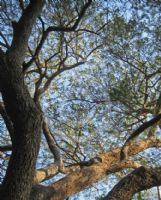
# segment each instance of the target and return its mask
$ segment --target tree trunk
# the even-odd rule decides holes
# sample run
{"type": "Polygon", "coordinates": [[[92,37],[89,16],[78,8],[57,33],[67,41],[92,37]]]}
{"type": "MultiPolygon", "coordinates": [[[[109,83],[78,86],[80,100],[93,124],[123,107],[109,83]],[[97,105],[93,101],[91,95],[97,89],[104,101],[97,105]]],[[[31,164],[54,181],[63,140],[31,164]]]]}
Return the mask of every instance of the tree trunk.
{"type": "Polygon", "coordinates": [[[31,189],[33,185],[33,180],[35,173],[35,166],[38,153],[41,135],[42,119],[41,113],[40,111],[31,97],[25,84],[21,66],[24,60],[30,34],[33,26],[37,18],[40,14],[43,6],[44,0],[30,0],[29,4],[23,12],[21,17],[18,22],[14,23],[13,30],[13,38],[11,46],[5,54],[0,48],[0,89],[7,113],[13,125],[13,134],[11,135],[12,145],[12,153],[6,173],[2,186],[0,190],[0,199],[7,200],[28,200],[29,198],[31,189]]]}
{"type": "Polygon", "coordinates": [[[35,172],[35,168],[36,160],[39,148],[40,141],[41,135],[41,122],[42,120],[41,113],[36,106],[29,93],[24,83],[23,76],[21,72],[21,68],[14,67],[14,60],[10,60],[4,55],[0,62],[0,69],[2,69],[0,72],[0,90],[2,94],[3,100],[5,104],[6,110],[11,119],[13,123],[14,130],[14,134],[12,140],[12,153],[7,170],[6,175],[2,184],[0,195],[0,199],[7,200],[25,200],[29,199],[30,191],[33,184],[33,179],[35,172]]]}

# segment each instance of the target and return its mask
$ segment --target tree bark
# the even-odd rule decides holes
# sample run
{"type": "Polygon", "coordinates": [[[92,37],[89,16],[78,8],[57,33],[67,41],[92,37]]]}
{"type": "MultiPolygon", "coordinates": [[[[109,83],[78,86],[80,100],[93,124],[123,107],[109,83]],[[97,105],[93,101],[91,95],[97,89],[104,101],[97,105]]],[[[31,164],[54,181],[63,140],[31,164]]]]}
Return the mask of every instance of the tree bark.
{"type": "Polygon", "coordinates": [[[13,124],[14,131],[12,139],[12,153],[7,170],[2,186],[0,190],[0,199],[7,200],[25,200],[29,199],[30,192],[33,184],[33,179],[35,172],[35,165],[40,143],[42,118],[41,113],[32,99],[24,82],[24,78],[22,72],[21,66],[24,59],[27,45],[28,39],[31,33],[32,27],[36,20],[42,9],[43,4],[43,0],[31,0],[29,6],[27,7],[19,21],[13,27],[14,31],[13,40],[10,48],[6,54],[1,51],[0,56],[0,89],[7,113],[11,120],[13,124]]]}
{"type": "Polygon", "coordinates": [[[3,69],[3,73],[0,73],[0,77],[1,89],[3,100],[5,104],[7,112],[11,119],[13,123],[14,130],[14,134],[12,140],[12,153],[5,177],[3,182],[1,191],[0,195],[0,199],[8,200],[10,199],[14,200],[20,199],[24,200],[28,199],[32,185],[36,160],[39,148],[41,132],[41,114],[31,97],[24,83],[20,68],[16,68],[12,62],[7,60],[7,56],[4,56],[4,64],[0,63],[3,69]]]}
{"type": "MultiPolygon", "coordinates": [[[[43,199],[43,195],[49,194],[51,195],[50,197],[54,199],[62,200],[78,192],[83,190],[112,173],[118,172],[119,171],[123,169],[140,167],[136,164],[136,163],[130,160],[131,161],[126,161],[120,162],[120,154],[121,148],[116,148],[99,156],[100,160],[93,159],[88,162],[87,161],[87,165],[73,166],[73,170],[71,166],[71,172],[66,176],[55,183],[51,184],[50,187],[45,187],[44,190],[39,187],[34,188],[34,191],[35,199],[38,194],[40,190],[42,199],[41,200],[45,200],[45,196],[44,199],[43,199]]],[[[130,145],[127,145],[128,151],[128,156],[132,156],[148,148],[155,147],[160,147],[161,145],[161,140],[160,140],[153,138],[148,138],[150,139],[139,141],[141,142],[134,143],[130,145]]],[[[58,172],[56,168],[52,170],[52,166],[48,166],[50,167],[43,170],[43,169],[37,171],[36,180],[38,182],[40,182],[48,177],[52,178],[52,174],[56,174],[58,172]]]]}
{"type": "Polygon", "coordinates": [[[128,175],[119,182],[109,193],[104,199],[105,200],[125,200],[130,200],[133,196],[135,194],[139,192],[140,191],[151,188],[151,187],[158,186],[161,184],[161,168],[150,168],[140,167],[132,172],[132,173],[128,175]]]}

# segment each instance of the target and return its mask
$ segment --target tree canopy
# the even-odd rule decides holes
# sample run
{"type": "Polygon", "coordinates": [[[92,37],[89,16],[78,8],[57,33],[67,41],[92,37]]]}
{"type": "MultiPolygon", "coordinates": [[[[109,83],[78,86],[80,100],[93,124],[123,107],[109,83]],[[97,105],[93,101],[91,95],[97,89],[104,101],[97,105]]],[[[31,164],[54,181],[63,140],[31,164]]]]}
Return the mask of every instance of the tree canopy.
{"type": "Polygon", "coordinates": [[[1,0],[0,5],[0,135],[0,199],[9,200],[42,200],[51,199],[55,200],[70,199],[101,199],[108,200],[141,199],[150,195],[144,191],[157,186],[152,190],[153,199],[160,199],[159,187],[161,183],[161,170],[160,155],[161,139],[160,135],[161,121],[161,16],[161,1],[143,0],[118,1],[98,0],[45,0],[1,0]]]}

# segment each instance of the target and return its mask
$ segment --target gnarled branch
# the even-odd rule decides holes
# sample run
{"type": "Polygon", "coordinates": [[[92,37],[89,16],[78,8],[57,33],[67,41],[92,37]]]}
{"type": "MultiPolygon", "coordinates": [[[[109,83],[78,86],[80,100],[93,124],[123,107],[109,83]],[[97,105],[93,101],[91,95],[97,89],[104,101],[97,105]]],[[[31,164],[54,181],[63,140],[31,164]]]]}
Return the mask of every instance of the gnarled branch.
{"type": "Polygon", "coordinates": [[[142,166],[135,170],[131,173],[122,179],[109,193],[104,199],[105,200],[126,200],[124,199],[129,200],[132,198],[134,194],[138,193],[140,191],[151,188],[152,187],[161,185],[161,167],[157,168],[147,168],[142,166]]]}

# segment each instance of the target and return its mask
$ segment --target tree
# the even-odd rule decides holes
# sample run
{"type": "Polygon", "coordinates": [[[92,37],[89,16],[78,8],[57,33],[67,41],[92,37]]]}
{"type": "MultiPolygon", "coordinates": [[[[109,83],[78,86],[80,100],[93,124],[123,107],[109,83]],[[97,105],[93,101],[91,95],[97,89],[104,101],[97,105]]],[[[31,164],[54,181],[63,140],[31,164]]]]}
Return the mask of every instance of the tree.
{"type": "MultiPolygon", "coordinates": [[[[1,176],[3,180],[0,189],[0,199],[24,200],[31,199],[37,200],[54,199],[65,199],[83,190],[111,174],[127,169],[136,169],[122,179],[111,191],[108,195],[104,194],[104,199],[131,199],[134,194],[141,191],[161,184],[160,167],[156,167],[159,161],[155,161],[155,168],[150,167],[145,159],[138,163],[128,157],[136,155],[145,150],[154,147],[158,149],[161,145],[161,140],[155,136],[160,130],[160,60],[160,18],[159,14],[160,3],[151,1],[114,2],[85,0],[77,1],[63,0],[65,1],[21,0],[3,0],[0,6],[1,12],[0,18],[1,22],[0,43],[0,90],[2,97],[0,104],[0,113],[3,119],[1,129],[1,144],[0,149],[3,162],[1,176]],[[144,131],[144,136],[138,141],[131,140],[139,135],[144,131]],[[122,141],[121,136],[130,133],[129,139],[122,141]],[[124,159],[120,160],[120,152],[126,154],[124,159]],[[6,152],[12,152],[8,160],[6,152]],[[118,140],[122,142],[123,148],[118,145],[118,140]],[[46,181],[47,186],[39,184],[46,181]],[[47,142],[48,150],[44,149],[47,142]],[[8,130],[5,131],[4,123],[8,130]],[[45,158],[41,157],[44,152],[45,158]],[[52,180],[57,177],[58,181],[52,180]],[[131,188],[127,190],[130,183],[131,188]],[[45,159],[45,166],[42,164],[45,159]]],[[[155,155],[149,158],[155,159],[155,155]]]]}

